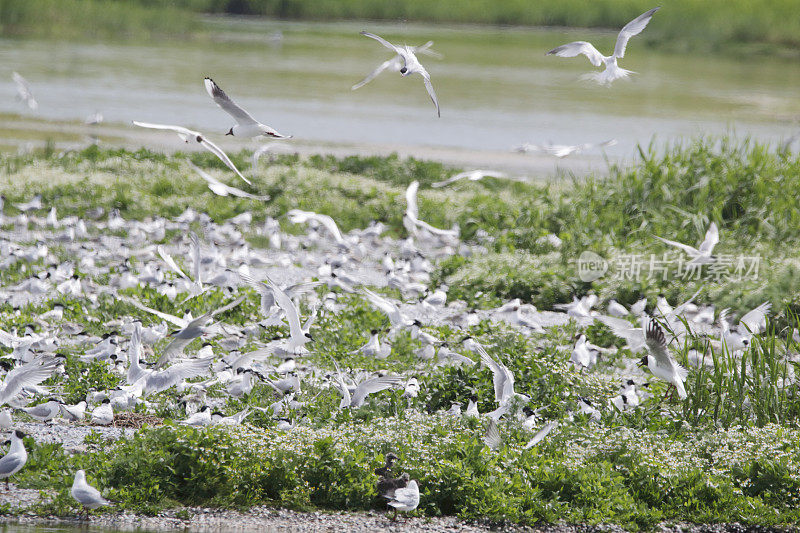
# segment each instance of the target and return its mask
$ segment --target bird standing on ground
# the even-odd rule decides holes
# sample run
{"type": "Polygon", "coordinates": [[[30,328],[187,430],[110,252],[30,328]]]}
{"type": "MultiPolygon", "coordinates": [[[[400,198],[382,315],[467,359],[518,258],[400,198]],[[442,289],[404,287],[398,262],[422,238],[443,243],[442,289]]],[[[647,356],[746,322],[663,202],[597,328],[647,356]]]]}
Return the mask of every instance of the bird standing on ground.
{"type": "Polygon", "coordinates": [[[77,502],[81,504],[88,519],[88,510],[98,508],[102,506],[110,505],[112,502],[104,498],[98,490],[87,483],[84,470],[78,470],[75,475],[73,484],[71,488],[71,495],[77,502]]]}
{"type": "Polygon", "coordinates": [[[9,452],[0,459],[0,479],[5,479],[6,490],[9,490],[9,478],[23,468],[27,461],[28,456],[22,440],[26,434],[19,430],[15,430],[11,435],[9,452]]]}
{"type": "Polygon", "coordinates": [[[648,24],[655,13],[661,7],[656,7],[644,13],[624,26],[618,35],[614,51],[611,56],[603,56],[591,43],[584,41],[577,41],[560,46],[549,51],[545,55],[555,55],[561,57],[574,57],[580,54],[586,55],[594,66],[605,66],[605,70],[599,73],[592,73],[586,76],[603,85],[609,85],[615,80],[627,77],[634,72],[618,67],[617,60],[623,58],[630,38],[642,32],[648,24]]]}

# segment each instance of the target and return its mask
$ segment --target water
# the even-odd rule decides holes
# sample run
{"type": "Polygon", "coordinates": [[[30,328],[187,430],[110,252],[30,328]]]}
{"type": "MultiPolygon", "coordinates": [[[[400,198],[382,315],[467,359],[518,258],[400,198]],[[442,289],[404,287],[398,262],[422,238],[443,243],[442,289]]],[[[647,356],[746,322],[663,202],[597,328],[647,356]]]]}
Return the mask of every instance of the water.
{"type": "MultiPolygon", "coordinates": [[[[6,124],[0,127],[3,144],[14,138],[33,139],[80,133],[76,122],[99,110],[108,122],[120,124],[114,138],[144,134],[126,126],[132,120],[179,124],[222,135],[232,124],[231,119],[211,102],[201,82],[207,74],[256,117],[307,145],[351,147],[353,151],[399,149],[408,153],[464,154],[466,158],[504,154],[511,158],[534,158],[509,154],[510,148],[523,142],[571,144],[592,143],[614,138],[620,143],[606,151],[613,158],[632,157],[637,143],[664,143],[703,134],[734,133],[774,142],[795,133],[800,107],[795,88],[800,84],[800,66],[779,58],[737,59],[703,55],[667,54],[650,50],[634,37],[621,65],[638,72],[631,81],[621,80],[608,89],[579,79],[582,74],[595,70],[584,57],[569,59],[543,55],[547,49],[577,39],[591,40],[603,52],[613,48],[614,34],[579,30],[508,29],[360,23],[318,24],[209,19],[209,41],[144,44],[51,42],[28,40],[0,40],[0,61],[5,67],[0,78],[0,111],[6,124]],[[376,42],[357,34],[365,27],[398,43],[421,44],[431,38],[444,59],[420,58],[428,67],[442,107],[442,119],[437,119],[421,79],[387,72],[356,92],[349,88],[391,54],[376,42]],[[15,69],[27,77],[40,104],[38,113],[30,113],[11,97],[16,92],[9,75],[15,69]],[[279,47],[269,37],[278,29],[284,35],[279,47]]],[[[135,142],[169,142],[173,139],[148,135],[135,142]]]]}

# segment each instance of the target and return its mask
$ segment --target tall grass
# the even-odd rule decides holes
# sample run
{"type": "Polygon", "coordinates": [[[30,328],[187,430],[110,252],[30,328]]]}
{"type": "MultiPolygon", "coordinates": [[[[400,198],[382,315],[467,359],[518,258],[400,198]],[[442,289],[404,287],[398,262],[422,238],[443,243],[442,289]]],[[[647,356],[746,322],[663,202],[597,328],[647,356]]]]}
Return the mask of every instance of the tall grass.
{"type": "Polygon", "coordinates": [[[65,39],[146,39],[156,37],[167,37],[176,38],[190,35],[198,30],[199,22],[193,14],[164,2],[152,6],[146,1],[121,2],[112,0],[0,0],[0,36],[26,36],[65,39]]]}

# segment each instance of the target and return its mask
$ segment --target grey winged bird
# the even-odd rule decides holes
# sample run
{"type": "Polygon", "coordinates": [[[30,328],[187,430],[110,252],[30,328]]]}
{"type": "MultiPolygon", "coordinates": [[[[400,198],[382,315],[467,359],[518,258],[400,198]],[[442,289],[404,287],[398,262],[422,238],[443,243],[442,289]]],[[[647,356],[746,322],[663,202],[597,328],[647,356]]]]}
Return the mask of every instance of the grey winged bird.
{"type": "MultiPolygon", "coordinates": [[[[351,90],[356,90],[370,82],[381,73],[387,70],[395,72],[399,72],[403,66],[403,58],[398,54],[382,63],[362,80],[358,83],[352,86],[351,90]]],[[[429,41],[421,46],[411,47],[415,54],[419,53],[435,57],[440,57],[442,56],[429,48],[433,45],[433,41],[429,41]]]]}
{"type": "Polygon", "coordinates": [[[549,51],[545,55],[555,55],[559,57],[574,57],[581,54],[585,55],[595,67],[605,66],[605,70],[599,73],[593,73],[587,76],[600,84],[607,85],[618,79],[627,77],[633,72],[619,67],[617,61],[623,58],[630,38],[642,32],[648,24],[655,13],[661,7],[656,7],[642,14],[624,26],[618,35],[613,55],[603,56],[591,43],[584,41],[577,41],[560,46],[549,51]]]}
{"type": "Polygon", "coordinates": [[[645,335],[647,348],[649,353],[641,359],[641,366],[647,366],[654,376],[667,382],[677,390],[680,399],[686,399],[688,395],[685,390],[684,383],[688,375],[688,371],[676,362],[673,357],[669,354],[664,333],[661,327],[656,321],[651,319],[647,326],[645,335]]]}
{"type": "Polygon", "coordinates": [[[207,91],[217,105],[229,114],[236,120],[237,124],[231,128],[225,135],[253,138],[262,136],[276,138],[290,138],[291,136],[282,135],[272,128],[257,121],[246,111],[231,100],[225,92],[210,78],[206,77],[204,80],[204,84],[207,91]]]}
{"type": "Polygon", "coordinates": [[[110,505],[112,502],[104,498],[98,490],[87,483],[84,470],[78,470],[75,475],[73,484],[71,488],[71,496],[82,506],[88,517],[88,510],[98,508],[102,506],[110,505]]]}
{"type": "Polygon", "coordinates": [[[6,489],[9,490],[9,478],[20,470],[25,466],[28,457],[22,439],[26,436],[21,430],[14,430],[11,435],[10,442],[11,446],[8,453],[0,459],[0,479],[5,479],[6,489]]]}
{"type": "Polygon", "coordinates": [[[441,117],[439,104],[428,72],[421,64],[416,57],[414,47],[406,46],[397,46],[374,34],[362,30],[361,35],[369,37],[377,41],[387,48],[395,52],[403,60],[403,66],[398,70],[404,78],[405,77],[417,73],[422,77],[429,95],[437,110],[437,116],[441,117]]]}

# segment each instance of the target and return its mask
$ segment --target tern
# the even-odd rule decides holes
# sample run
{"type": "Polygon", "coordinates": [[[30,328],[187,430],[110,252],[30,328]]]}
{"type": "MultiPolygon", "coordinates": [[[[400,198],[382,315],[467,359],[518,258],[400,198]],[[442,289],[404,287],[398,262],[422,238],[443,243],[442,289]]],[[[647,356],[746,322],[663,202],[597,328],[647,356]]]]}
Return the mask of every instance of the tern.
{"type": "Polygon", "coordinates": [[[618,143],[614,138],[600,143],[588,143],[577,145],[568,145],[554,144],[538,145],[526,143],[516,147],[514,150],[521,153],[527,153],[532,151],[544,153],[561,159],[584,151],[593,149],[616,145],[618,143]]]}
{"type": "Polygon", "coordinates": [[[248,184],[252,184],[238,169],[223,150],[218,146],[206,138],[202,133],[179,126],[158,124],[133,121],[134,125],[141,127],[153,129],[174,131],[186,143],[193,141],[199,144],[219,158],[225,165],[233,171],[248,184]]]}
{"type": "Polygon", "coordinates": [[[38,107],[38,104],[31,91],[26,79],[17,72],[12,72],[12,76],[17,88],[17,100],[24,102],[30,109],[35,111],[38,107]]]}
{"type": "Polygon", "coordinates": [[[395,46],[384,39],[374,34],[362,30],[361,34],[377,41],[387,48],[395,52],[403,60],[403,66],[398,70],[403,77],[416,73],[420,74],[422,77],[429,95],[436,108],[438,117],[441,117],[439,104],[428,72],[421,64],[418,60],[414,51],[414,47],[407,46],[395,46]]]}
{"type": "Polygon", "coordinates": [[[205,87],[208,93],[217,105],[229,114],[237,121],[237,125],[233,126],[225,135],[254,138],[263,136],[282,139],[283,138],[291,138],[291,136],[283,135],[272,128],[257,121],[247,112],[231,100],[225,92],[210,78],[206,77],[204,80],[205,87]]]}
{"type": "Polygon", "coordinates": [[[190,162],[188,162],[198,175],[206,181],[210,190],[215,194],[222,197],[232,196],[262,201],[267,201],[271,198],[268,195],[264,196],[257,196],[246,192],[221,182],[200,168],[190,162]]]}
{"type": "Polygon", "coordinates": [[[9,478],[23,468],[27,461],[28,456],[22,439],[26,436],[21,430],[16,430],[11,433],[10,443],[11,445],[8,453],[0,459],[0,479],[5,479],[6,490],[9,490],[9,478]]]}
{"type": "Polygon", "coordinates": [[[74,481],[70,492],[72,496],[77,502],[81,504],[88,517],[88,510],[98,508],[102,506],[110,505],[113,502],[106,500],[98,490],[87,483],[84,470],[78,470],[75,475],[74,481]]]}
{"type": "MultiPolygon", "coordinates": [[[[395,72],[399,72],[403,65],[403,60],[401,55],[398,54],[385,61],[358,83],[351,87],[352,90],[356,90],[370,82],[385,70],[389,70],[395,72]]],[[[435,57],[441,58],[441,54],[429,49],[433,45],[433,41],[429,41],[421,46],[411,47],[415,54],[419,53],[435,57]]]]}
{"type": "Polygon", "coordinates": [[[389,498],[388,505],[392,506],[395,510],[395,519],[398,511],[411,512],[419,506],[420,498],[419,488],[416,480],[412,480],[404,487],[394,489],[394,493],[390,496],[384,496],[389,498]]]}
{"type": "Polygon", "coordinates": [[[640,363],[643,366],[647,366],[654,376],[667,382],[676,388],[679,396],[682,400],[688,397],[684,384],[689,372],[673,359],[668,352],[665,336],[663,330],[656,321],[651,319],[648,324],[646,331],[646,344],[649,354],[643,357],[640,363]]]}
{"type": "Polygon", "coordinates": [[[754,335],[760,334],[766,330],[766,319],[771,307],[771,302],[764,302],[763,304],[745,314],[739,321],[738,325],[734,326],[729,321],[728,317],[729,309],[725,309],[720,312],[720,321],[722,328],[722,341],[730,351],[742,350],[748,347],[754,335]]]}
{"type": "Polygon", "coordinates": [[[431,186],[435,188],[440,188],[463,179],[467,179],[470,181],[479,181],[485,177],[500,178],[504,178],[508,176],[505,173],[496,171],[486,170],[473,170],[471,171],[461,172],[445,180],[431,184],[431,186]]]}
{"type": "Polygon", "coordinates": [[[623,58],[630,38],[642,32],[648,24],[654,14],[661,8],[657,7],[642,14],[624,26],[618,35],[614,51],[611,56],[603,56],[591,43],[584,41],[577,41],[560,46],[549,51],[545,55],[555,55],[559,57],[575,57],[580,54],[586,55],[592,64],[597,67],[605,65],[605,70],[599,73],[592,73],[587,76],[602,85],[609,85],[615,80],[627,77],[634,72],[618,67],[617,60],[623,58]]]}
{"type": "Polygon", "coordinates": [[[656,236],[656,238],[669,245],[680,249],[687,253],[691,259],[687,265],[701,265],[714,263],[715,259],[712,254],[715,246],[719,241],[719,233],[716,224],[712,221],[705,235],[704,241],[697,248],[681,243],[656,236]]]}

